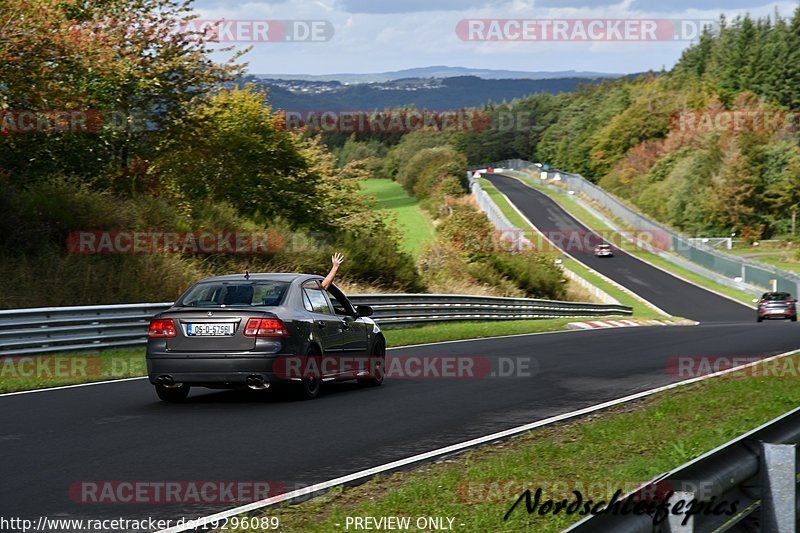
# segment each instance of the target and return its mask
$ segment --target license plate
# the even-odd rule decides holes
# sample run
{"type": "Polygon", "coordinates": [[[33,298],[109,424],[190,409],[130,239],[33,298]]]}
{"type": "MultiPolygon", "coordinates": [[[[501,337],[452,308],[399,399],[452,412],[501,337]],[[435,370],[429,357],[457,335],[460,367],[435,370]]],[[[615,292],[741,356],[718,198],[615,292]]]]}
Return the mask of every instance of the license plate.
{"type": "Polygon", "coordinates": [[[187,324],[187,335],[192,336],[229,336],[234,334],[234,324],[230,323],[211,323],[193,324],[187,324]]]}

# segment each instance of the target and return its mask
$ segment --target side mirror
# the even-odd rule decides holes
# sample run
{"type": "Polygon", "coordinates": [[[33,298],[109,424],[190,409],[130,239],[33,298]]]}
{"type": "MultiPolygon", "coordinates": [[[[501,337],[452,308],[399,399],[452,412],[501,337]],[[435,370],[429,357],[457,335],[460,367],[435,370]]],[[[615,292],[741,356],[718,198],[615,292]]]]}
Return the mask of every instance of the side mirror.
{"type": "Polygon", "coordinates": [[[359,305],[356,307],[356,311],[359,317],[368,317],[372,315],[373,314],[373,310],[371,306],[365,305],[359,305]]]}

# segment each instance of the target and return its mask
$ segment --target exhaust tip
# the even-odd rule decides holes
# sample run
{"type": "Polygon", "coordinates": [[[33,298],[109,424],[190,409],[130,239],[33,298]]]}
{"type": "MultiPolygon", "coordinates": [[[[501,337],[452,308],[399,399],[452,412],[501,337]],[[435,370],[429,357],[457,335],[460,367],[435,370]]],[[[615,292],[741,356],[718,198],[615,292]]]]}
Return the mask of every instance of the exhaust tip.
{"type": "Polygon", "coordinates": [[[264,377],[259,375],[250,375],[246,377],[245,382],[248,387],[253,390],[263,390],[268,389],[270,385],[269,382],[265,381],[264,377]]]}

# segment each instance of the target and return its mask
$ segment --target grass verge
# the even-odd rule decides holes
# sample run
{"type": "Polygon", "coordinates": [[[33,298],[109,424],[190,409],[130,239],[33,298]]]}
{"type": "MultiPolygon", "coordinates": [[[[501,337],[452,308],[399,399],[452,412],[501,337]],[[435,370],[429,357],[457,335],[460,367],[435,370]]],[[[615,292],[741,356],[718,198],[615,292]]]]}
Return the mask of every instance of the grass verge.
{"type": "MultiPolygon", "coordinates": [[[[664,315],[656,311],[647,305],[641,300],[595,273],[584,265],[570,258],[565,258],[563,264],[564,268],[570,270],[619,301],[623,305],[632,307],[634,316],[644,318],[664,318],[664,315]]],[[[480,182],[483,189],[491,198],[511,223],[520,228],[530,228],[529,224],[509,203],[505,197],[487,180],[481,178],[480,182]]]]}
{"type": "MultiPolygon", "coordinates": [[[[0,393],[4,393],[134,377],[147,375],[144,349],[112,350],[89,354],[65,353],[7,357],[0,357],[0,393]]],[[[567,323],[582,319],[578,318],[557,318],[553,319],[439,323],[409,328],[384,329],[388,346],[393,347],[456,340],[531,333],[548,332],[563,330],[567,323]]]]}
{"type": "Polygon", "coordinates": [[[361,183],[362,193],[376,197],[375,209],[385,213],[395,219],[401,231],[403,249],[412,254],[416,257],[423,242],[433,240],[435,236],[435,230],[430,217],[420,208],[416,199],[407,194],[400,184],[391,180],[374,178],[366,180],[361,183]]]}
{"type": "MultiPolygon", "coordinates": [[[[515,172],[513,174],[559,203],[563,208],[589,228],[604,235],[616,235],[614,242],[629,243],[623,247],[627,253],[645,260],[663,269],[673,273],[703,287],[710,289],[752,306],[753,295],[722,285],[696,273],[683,268],[660,256],[645,250],[627,241],[604,222],[586,209],[567,193],[560,191],[555,191],[541,184],[538,178],[523,173],[515,172]]],[[[621,221],[615,221],[618,227],[625,227],[621,221]]],[[[611,213],[602,213],[607,217],[613,220],[611,213]]]]}
{"type": "Polygon", "coordinates": [[[800,255],[798,255],[798,249],[794,246],[790,245],[782,248],[773,248],[758,246],[743,246],[724,251],[731,254],[751,256],[750,258],[759,262],[765,263],[784,270],[797,273],[800,272],[800,255]]]}
{"type": "MultiPolygon", "coordinates": [[[[539,429],[499,444],[480,448],[408,471],[374,479],[357,487],[335,489],[325,495],[302,503],[273,508],[266,514],[279,518],[282,531],[315,532],[344,531],[347,517],[411,517],[413,523],[417,517],[436,516],[454,518],[454,529],[464,531],[522,531],[557,532],[581,518],[575,515],[527,514],[523,505],[518,506],[506,522],[503,517],[523,490],[542,488],[544,498],[569,498],[572,490],[581,490],[585,498],[607,499],[618,489],[629,490],[714,448],[796,407],[800,402],[800,388],[796,386],[800,358],[796,355],[779,361],[778,371],[767,371],[765,366],[684,386],[577,420],[539,429]]],[[[245,528],[234,531],[257,531],[245,528]]]]}

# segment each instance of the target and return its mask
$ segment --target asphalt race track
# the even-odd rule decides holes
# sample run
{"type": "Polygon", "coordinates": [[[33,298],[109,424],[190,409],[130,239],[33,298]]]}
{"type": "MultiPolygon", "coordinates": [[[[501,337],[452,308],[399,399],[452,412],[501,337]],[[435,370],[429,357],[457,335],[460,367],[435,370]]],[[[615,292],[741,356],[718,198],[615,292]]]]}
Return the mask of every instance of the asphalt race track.
{"type": "MultiPolygon", "coordinates": [[[[0,489],[0,515],[17,517],[156,518],[196,518],[237,504],[114,504],[83,502],[77,484],[88,481],[267,481],[282,492],[444,446],[691,377],[674,372],[676,356],[730,357],[773,355],[800,347],[800,328],[792,322],[755,323],[755,311],[675,279],[632,258],[620,255],[610,260],[589,263],[605,274],[629,286],[668,312],[702,321],[698,327],[646,327],[552,333],[394,349],[389,356],[470,356],[489,359],[496,368],[500,361],[530,360],[531,374],[506,377],[483,376],[463,379],[389,378],[382,387],[367,390],[348,383],[328,385],[318,400],[297,403],[269,393],[194,390],[185,404],[162,404],[145,379],[0,397],[0,446],[4,459],[0,489]]],[[[505,177],[492,178],[534,223],[564,229],[578,225],[542,196],[505,177]]]]}
{"type": "MultiPolygon", "coordinates": [[[[614,258],[596,258],[593,254],[593,247],[603,241],[561,208],[554,200],[514,178],[506,176],[483,174],[495,187],[506,195],[537,228],[546,234],[568,235],[573,234],[581,238],[578,245],[568,246],[567,252],[580,261],[631,290],[670,314],[705,322],[722,322],[755,320],[755,312],[740,304],[683,281],[616,248],[614,258]],[[584,235],[589,246],[582,246],[584,235]]],[[[559,244],[571,243],[570,239],[566,237],[559,244]]]]}

